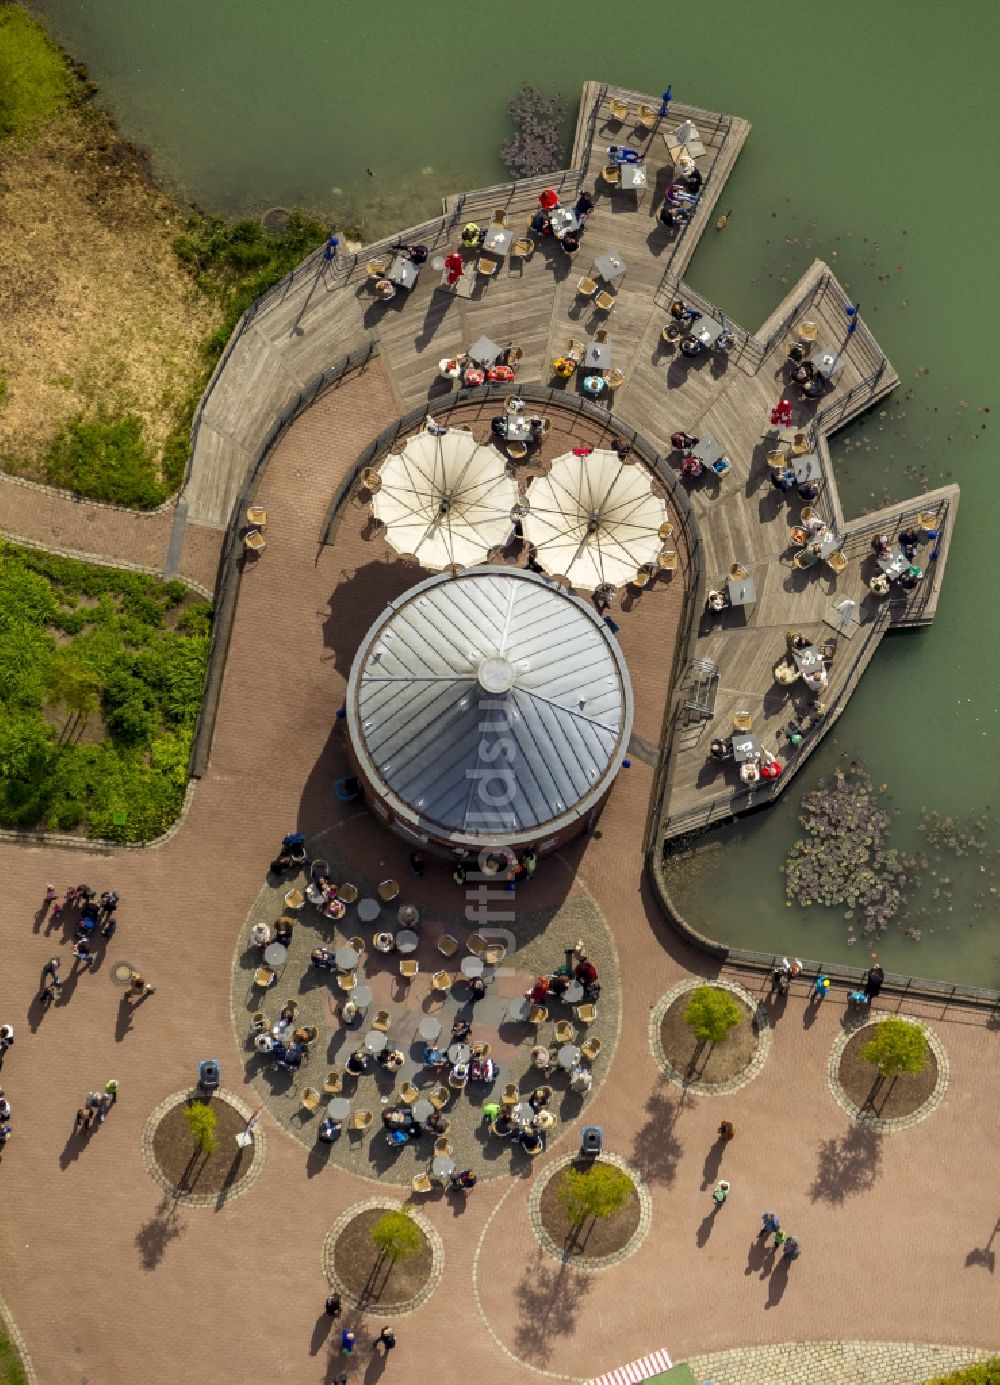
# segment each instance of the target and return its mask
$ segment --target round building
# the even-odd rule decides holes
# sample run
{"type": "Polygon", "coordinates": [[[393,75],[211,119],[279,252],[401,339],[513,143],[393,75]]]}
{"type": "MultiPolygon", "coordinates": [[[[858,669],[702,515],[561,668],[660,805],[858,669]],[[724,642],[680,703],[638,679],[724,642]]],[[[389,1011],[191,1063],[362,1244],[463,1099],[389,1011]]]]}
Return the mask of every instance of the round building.
{"type": "Polygon", "coordinates": [[[511,568],[483,567],[432,577],[393,602],[369,630],[355,657],[348,684],[347,711],[353,761],[373,811],[411,842],[463,857],[490,848],[551,850],[593,823],[622,763],[631,732],[633,705],[628,671],[616,639],[600,617],[584,603],[531,572],[511,568]]]}

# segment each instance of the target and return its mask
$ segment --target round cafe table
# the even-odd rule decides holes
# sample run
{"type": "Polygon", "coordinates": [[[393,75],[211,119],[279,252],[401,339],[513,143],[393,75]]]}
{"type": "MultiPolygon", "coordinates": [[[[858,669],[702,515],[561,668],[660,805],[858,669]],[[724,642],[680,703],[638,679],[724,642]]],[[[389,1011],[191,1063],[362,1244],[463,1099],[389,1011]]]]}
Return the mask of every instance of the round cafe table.
{"type": "Polygon", "coordinates": [[[561,1047],[558,1052],[558,1061],[561,1066],[568,1071],[572,1069],[578,1064],[580,1057],[580,1051],[579,1047],[573,1044],[566,1044],[561,1047]]]}
{"type": "Polygon", "coordinates": [[[430,1118],[435,1109],[432,1103],[426,1098],[419,1098],[413,1104],[411,1109],[414,1118],[417,1122],[422,1123],[430,1118]]]}
{"type": "Polygon", "coordinates": [[[448,1048],[447,1053],[449,1060],[453,1065],[464,1064],[468,1063],[471,1057],[471,1047],[465,1043],[454,1043],[448,1048]]]}
{"type": "Polygon", "coordinates": [[[327,1114],[333,1120],[342,1122],[349,1116],[351,1109],[351,1103],[350,1099],[343,1097],[334,1097],[327,1105],[327,1114]]]}
{"type": "Polygon", "coordinates": [[[442,1022],[437,1018],[433,1016],[426,1016],[420,1020],[418,1027],[418,1033],[420,1037],[428,1043],[432,1043],[440,1035],[442,1027],[442,1022]]]}
{"type": "Polygon", "coordinates": [[[341,972],[351,972],[357,967],[359,960],[359,953],[352,947],[345,945],[336,950],[334,961],[337,967],[341,972]]]}
{"type": "Polygon", "coordinates": [[[379,1030],[372,1030],[365,1037],[364,1042],[364,1046],[367,1051],[373,1055],[381,1052],[387,1047],[388,1041],[387,1035],[383,1032],[379,1030]]]}
{"type": "Polygon", "coordinates": [[[264,951],[264,960],[267,965],[273,968],[283,966],[287,958],[287,949],[284,944],[273,942],[264,951]]]}
{"type": "Polygon", "coordinates": [[[399,952],[406,954],[414,952],[417,948],[419,940],[417,934],[409,930],[405,929],[400,931],[396,934],[396,945],[399,952]]]}
{"type": "Polygon", "coordinates": [[[535,1118],[536,1114],[528,1101],[523,1101],[514,1107],[511,1113],[513,1117],[517,1122],[522,1127],[528,1124],[535,1118]]]}
{"type": "Polygon", "coordinates": [[[573,981],[566,989],[562,997],[563,1002],[569,1005],[574,1005],[578,1003],[583,999],[584,989],[581,983],[573,981]]]}
{"type": "Polygon", "coordinates": [[[484,969],[484,963],[482,958],[471,955],[463,957],[460,965],[462,974],[469,979],[482,976],[484,969]]]}
{"type": "Polygon", "coordinates": [[[372,1003],[373,993],[371,987],[364,985],[357,985],[350,993],[349,998],[353,1000],[355,1005],[360,1012],[365,1009],[372,1003]]]}
{"type": "Polygon", "coordinates": [[[381,910],[381,906],[378,900],[372,897],[367,897],[360,899],[357,905],[357,911],[358,917],[362,922],[369,923],[373,922],[379,917],[381,910]]]}
{"type": "Polygon", "coordinates": [[[455,1162],[450,1156],[440,1155],[434,1158],[432,1164],[432,1171],[435,1177],[443,1180],[449,1177],[455,1170],[455,1162]]]}

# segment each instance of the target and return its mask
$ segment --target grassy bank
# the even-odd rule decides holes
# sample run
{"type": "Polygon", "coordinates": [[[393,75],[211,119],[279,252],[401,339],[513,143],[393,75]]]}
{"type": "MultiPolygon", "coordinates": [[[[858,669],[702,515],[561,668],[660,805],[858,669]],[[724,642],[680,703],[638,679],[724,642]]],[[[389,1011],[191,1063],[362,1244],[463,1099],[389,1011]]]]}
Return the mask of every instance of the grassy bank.
{"type": "Polygon", "coordinates": [[[326,237],[327,225],[295,215],[281,234],[269,235],[256,220],[231,225],[195,214],[164,195],[151,181],[146,158],[118,137],[109,119],[89,103],[93,88],[20,6],[0,4],[0,222],[6,229],[0,248],[0,467],[101,500],[136,508],[154,508],[176,491],[184,477],[192,412],[241,311],[326,237]]]}
{"type": "Polygon", "coordinates": [[[10,545],[0,545],[0,826],[71,831],[123,841],[144,841],[158,836],[175,820],[184,799],[191,739],[201,699],[212,610],[178,582],[162,583],[143,575],[94,566],[10,545]]]}
{"type": "Polygon", "coordinates": [[[0,1325],[0,1385],[27,1385],[27,1376],[25,1372],[18,1352],[0,1325]]]}

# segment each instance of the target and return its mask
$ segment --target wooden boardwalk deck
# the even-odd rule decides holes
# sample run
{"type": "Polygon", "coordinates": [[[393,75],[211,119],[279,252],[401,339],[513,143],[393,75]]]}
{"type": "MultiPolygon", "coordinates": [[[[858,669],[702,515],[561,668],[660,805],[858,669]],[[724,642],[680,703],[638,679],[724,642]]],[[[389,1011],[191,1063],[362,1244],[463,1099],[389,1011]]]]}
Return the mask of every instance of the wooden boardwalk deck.
{"type": "MultiPolygon", "coordinates": [[[[687,658],[711,660],[721,672],[713,721],[689,726],[676,711],[664,750],[669,758],[658,828],[667,839],[757,805],[780,792],[839,713],[887,628],[933,619],[957,505],[958,487],[948,487],[859,521],[845,523],[830,463],[826,438],[895,387],[898,378],[864,323],[848,335],[848,298],[828,267],[817,260],[754,335],[731,323],[738,342],[729,357],[704,355],[691,362],[660,340],[671,300],[678,295],[711,315],[719,315],[682,277],[703,231],[714,222],[719,197],[751,127],[737,117],[672,103],[670,116],[649,133],[612,120],[609,99],[659,105],[644,94],[590,82],[584,85],[570,170],[445,198],[441,217],[329,265],[318,254],[247,312],[206,395],[197,423],[184,497],[191,520],[207,527],[227,528],[239,490],[273,427],[333,362],[375,341],[401,415],[453,392],[438,376],[438,360],[460,353],[482,334],[524,349],[519,381],[552,385],[551,363],[568,341],[607,327],[616,365],[626,378],[613,399],[614,414],[667,455],[670,434],[679,427],[723,444],[734,465],[721,484],[697,484],[691,496],[701,535],[696,611],[702,611],[705,583],[716,584],[737,560],[750,568],[759,596],[754,608],[696,624],[689,634],[687,658]],[[823,492],[815,505],[841,537],[848,567],[837,576],[825,563],[801,573],[791,563],[788,531],[802,508],[770,487],[762,430],[770,409],[786,388],[785,349],[805,317],[817,323],[819,342],[840,352],[843,373],[820,407],[798,405],[795,424],[811,433],[823,470],[823,492]],[[542,187],[552,184],[568,202],[584,187],[597,197],[581,248],[571,260],[552,239],[541,238],[529,259],[508,261],[466,299],[441,290],[439,275],[428,262],[413,290],[382,305],[371,298],[364,263],[399,242],[427,244],[431,258],[454,247],[465,221],[485,222],[501,207],[516,235],[524,235],[542,187]],[[811,701],[800,684],[778,689],[772,667],[784,654],[786,629],[828,638],[833,605],[847,597],[857,603],[853,635],[839,635],[823,720],[789,759],[782,728],[805,714],[811,701]],[[901,591],[880,605],[868,592],[871,534],[931,509],[941,532],[929,577],[908,598],[901,591]],[[672,171],[665,136],[687,117],[697,124],[707,151],[699,163],[706,180],[693,222],[678,235],[666,232],[656,215],[672,171]],[[788,767],[777,783],[747,793],[730,766],[719,767],[706,756],[711,735],[728,733],[734,711],[749,711],[760,738],[788,767]],[[576,288],[596,254],[616,251],[628,266],[611,313],[602,315],[576,288]],[[649,186],[643,201],[606,185],[601,177],[609,143],[631,144],[645,157],[649,186]]],[[[582,371],[565,389],[580,389],[582,371]]]]}

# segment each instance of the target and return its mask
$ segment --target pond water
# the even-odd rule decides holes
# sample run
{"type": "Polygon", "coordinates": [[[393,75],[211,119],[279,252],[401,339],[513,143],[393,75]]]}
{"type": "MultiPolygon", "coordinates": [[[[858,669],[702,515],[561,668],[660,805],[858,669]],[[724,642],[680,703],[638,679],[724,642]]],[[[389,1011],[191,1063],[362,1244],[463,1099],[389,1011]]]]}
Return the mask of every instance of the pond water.
{"type": "MultiPolygon", "coordinates": [[[[962,501],[943,594],[934,628],[887,638],[828,744],[776,810],[716,835],[696,869],[687,862],[676,882],[682,904],[710,935],[765,948],[792,947],[832,961],[854,958],[840,911],[786,909],[779,865],[794,834],[799,794],[843,752],[866,761],[876,782],[890,784],[899,845],[914,846],[922,807],[960,816],[985,812],[997,793],[1000,625],[993,614],[1000,520],[994,439],[995,229],[998,223],[997,136],[992,103],[1000,10],[991,0],[966,0],[943,26],[938,0],[879,6],[852,0],[799,12],[721,0],[680,17],[657,0],[637,0],[613,13],[591,0],[567,8],[520,5],[486,12],[436,0],[374,11],[360,0],[298,0],[294,7],[255,0],[178,0],[156,7],[125,0],[36,0],[32,7],[89,67],[124,134],[150,149],[163,180],[206,207],[235,214],[300,203],[374,235],[438,212],[442,194],[503,179],[497,151],[510,132],[505,101],[523,81],[566,94],[569,132],[582,80],[593,77],[657,94],[670,81],[677,99],[746,116],[754,127],[723,197],[733,214],[725,233],[709,232],[688,271],[692,283],[746,327],[756,328],[815,255],[834,265],[902,377],[894,398],[837,438],[835,452],[848,514],[950,479],[962,484],[962,501]]],[[[957,880],[949,916],[945,902],[911,904],[920,942],[895,929],[878,943],[887,968],[1000,986],[1000,932],[995,905],[973,910],[983,859],[962,858],[944,872],[957,880]]]]}

